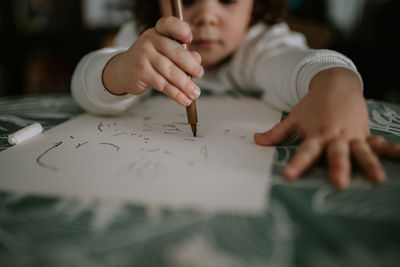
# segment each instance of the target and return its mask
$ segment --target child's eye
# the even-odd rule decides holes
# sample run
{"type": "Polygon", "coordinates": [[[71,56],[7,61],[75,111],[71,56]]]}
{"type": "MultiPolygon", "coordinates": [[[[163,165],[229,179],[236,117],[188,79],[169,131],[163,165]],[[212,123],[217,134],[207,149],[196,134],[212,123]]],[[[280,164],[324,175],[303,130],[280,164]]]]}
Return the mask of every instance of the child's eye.
{"type": "MultiPolygon", "coordinates": [[[[186,6],[190,6],[194,4],[196,0],[182,0],[183,5],[186,6]]],[[[232,4],[237,2],[239,0],[219,0],[219,2],[226,5],[228,4],[232,4]]]]}
{"type": "Polygon", "coordinates": [[[227,4],[225,5],[229,4],[232,4],[237,2],[239,0],[219,0],[222,4],[227,4]]]}
{"type": "Polygon", "coordinates": [[[195,0],[182,0],[182,4],[185,6],[190,6],[194,4],[195,0]]]}

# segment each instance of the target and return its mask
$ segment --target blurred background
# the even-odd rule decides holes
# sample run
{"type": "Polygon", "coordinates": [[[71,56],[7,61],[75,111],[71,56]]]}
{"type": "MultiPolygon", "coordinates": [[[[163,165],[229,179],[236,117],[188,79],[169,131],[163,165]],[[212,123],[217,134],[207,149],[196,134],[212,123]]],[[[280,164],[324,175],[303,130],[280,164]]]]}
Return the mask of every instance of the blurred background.
{"type": "MultiPolygon", "coordinates": [[[[130,11],[133,0],[4,0],[0,2],[0,38],[1,44],[0,69],[0,96],[27,94],[44,94],[69,93],[70,79],[73,71],[80,58],[90,51],[110,45],[121,24],[132,19],[130,11]]],[[[396,21],[400,8],[400,1],[396,0],[290,0],[288,22],[291,28],[305,34],[311,47],[333,49],[344,54],[353,60],[364,79],[365,97],[400,103],[400,76],[397,72],[397,65],[400,59],[400,30],[396,21]]]]}

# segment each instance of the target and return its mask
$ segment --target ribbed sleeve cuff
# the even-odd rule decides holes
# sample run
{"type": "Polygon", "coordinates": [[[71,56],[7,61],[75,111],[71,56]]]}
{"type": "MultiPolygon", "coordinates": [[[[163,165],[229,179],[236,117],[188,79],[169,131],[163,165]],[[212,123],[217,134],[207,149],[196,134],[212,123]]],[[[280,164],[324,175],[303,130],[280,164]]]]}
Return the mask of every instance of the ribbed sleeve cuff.
{"type": "Polygon", "coordinates": [[[113,114],[119,114],[126,110],[128,106],[132,103],[134,96],[129,94],[123,95],[112,95],[104,86],[102,79],[102,74],[106,65],[111,58],[125,50],[114,49],[110,48],[106,48],[101,50],[88,60],[86,69],[84,67],[85,73],[83,74],[84,80],[84,90],[85,90],[90,103],[88,108],[92,109],[91,111],[95,113],[112,115],[113,114]]]}
{"type": "Polygon", "coordinates": [[[331,68],[339,67],[348,69],[354,72],[359,78],[363,89],[363,83],[362,78],[352,61],[345,56],[337,52],[329,50],[316,50],[304,59],[301,64],[298,74],[296,78],[296,88],[297,96],[299,101],[308,93],[310,84],[313,77],[318,73],[324,70],[331,68]]]}

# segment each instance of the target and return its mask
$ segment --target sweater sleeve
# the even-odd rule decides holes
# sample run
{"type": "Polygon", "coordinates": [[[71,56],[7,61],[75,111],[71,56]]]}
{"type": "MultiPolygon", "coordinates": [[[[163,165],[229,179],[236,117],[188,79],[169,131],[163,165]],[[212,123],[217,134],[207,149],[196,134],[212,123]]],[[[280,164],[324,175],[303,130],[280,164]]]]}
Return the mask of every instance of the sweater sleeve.
{"type": "Polygon", "coordinates": [[[105,67],[109,60],[116,55],[128,49],[128,48],[133,42],[135,38],[133,30],[132,31],[133,25],[129,24],[121,28],[120,32],[117,37],[117,46],[112,48],[104,48],[90,53],[82,58],[76,67],[72,76],[71,85],[71,92],[74,99],[84,110],[91,113],[101,115],[117,115],[122,113],[128,109],[132,104],[140,98],[140,96],[127,95],[112,95],[104,86],[102,80],[102,74],[105,67]]]}
{"type": "Polygon", "coordinates": [[[289,111],[308,93],[311,80],[318,72],[329,68],[340,67],[352,70],[358,75],[362,83],[361,77],[352,61],[345,56],[337,52],[329,50],[316,50],[308,48],[302,35],[289,30],[286,24],[279,24],[268,29],[263,29],[261,34],[257,34],[255,38],[250,38],[239,52],[235,60],[232,77],[237,77],[237,83],[243,88],[260,89],[263,93],[263,99],[268,103],[274,107],[284,111],[289,111]]]}

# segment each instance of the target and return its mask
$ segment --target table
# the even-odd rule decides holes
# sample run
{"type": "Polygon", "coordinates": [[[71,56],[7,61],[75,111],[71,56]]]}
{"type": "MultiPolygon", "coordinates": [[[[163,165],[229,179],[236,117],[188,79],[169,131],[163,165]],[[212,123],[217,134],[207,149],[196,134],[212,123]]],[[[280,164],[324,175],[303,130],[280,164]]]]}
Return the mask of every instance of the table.
{"type": "MultiPolygon", "coordinates": [[[[321,161],[298,182],[289,184],[282,178],[281,169],[294,153],[300,140],[291,138],[277,148],[274,161],[272,186],[268,195],[269,208],[260,216],[247,216],[231,214],[202,214],[191,211],[173,211],[151,207],[97,200],[90,201],[23,195],[7,192],[0,192],[0,266],[183,266],[388,266],[400,266],[400,163],[387,159],[381,159],[389,178],[383,185],[375,186],[364,180],[358,169],[353,170],[353,182],[350,189],[340,192],[328,185],[326,165],[321,161]]],[[[35,121],[39,122],[48,129],[83,112],[72,99],[70,95],[49,95],[32,97],[10,97],[0,98],[0,151],[9,147],[7,140],[8,134],[35,121]]],[[[367,101],[370,117],[370,127],[373,134],[384,136],[388,141],[400,143],[400,105],[372,100],[367,101]]]]}

